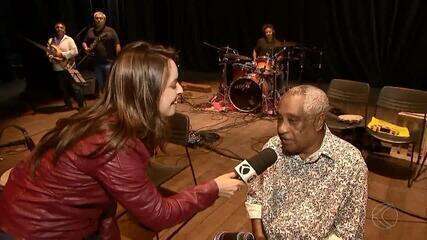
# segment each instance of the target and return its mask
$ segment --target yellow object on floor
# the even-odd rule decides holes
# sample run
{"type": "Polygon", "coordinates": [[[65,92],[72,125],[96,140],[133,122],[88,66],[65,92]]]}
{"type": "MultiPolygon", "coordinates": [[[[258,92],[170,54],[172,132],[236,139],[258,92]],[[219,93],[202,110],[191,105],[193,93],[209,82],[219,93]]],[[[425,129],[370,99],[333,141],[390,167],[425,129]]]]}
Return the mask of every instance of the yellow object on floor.
{"type": "Polygon", "coordinates": [[[388,122],[383,120],[372,117],[371,121],[369,122],[367,126],[373,131],[377,132],[386,133],[394,136],[403,137],[410,137],[410,134],[408,128],[399,126],[388,122]]]}

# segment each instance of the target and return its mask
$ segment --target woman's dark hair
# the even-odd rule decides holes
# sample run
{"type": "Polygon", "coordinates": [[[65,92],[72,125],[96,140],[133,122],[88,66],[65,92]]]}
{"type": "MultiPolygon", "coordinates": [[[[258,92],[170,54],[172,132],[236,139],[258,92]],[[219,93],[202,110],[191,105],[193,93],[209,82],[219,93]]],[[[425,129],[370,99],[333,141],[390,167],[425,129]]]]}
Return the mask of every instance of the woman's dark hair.
{"type": "Polygon", "coordinates": [[[58,120],[55,128],[50,131],[41,139],[34,152],[32,158],[34,165],[33,170],[37,168],[44,154],[49,150],[53,149],[53,158],[55,163],[63,153],[75,145],[78,141],[98,133],[105,134],[105,139],[96,150],[88,154],[87,157],[95,157],[102,154],[113,153],[124,146],[127,140],[137,138],[143,139],[145,143],[154,147],[163,144],[166,134],[167,122],[160,114],[158,108],[160,96],[166,86],[166,80],[169,75],[169,65],[171,60],[176,60],[175,50],[158,45],[152,45],[141,40],[127,45],[121,52],[112,66],[105,92],[93,106],[69,117],[58,120]]]}

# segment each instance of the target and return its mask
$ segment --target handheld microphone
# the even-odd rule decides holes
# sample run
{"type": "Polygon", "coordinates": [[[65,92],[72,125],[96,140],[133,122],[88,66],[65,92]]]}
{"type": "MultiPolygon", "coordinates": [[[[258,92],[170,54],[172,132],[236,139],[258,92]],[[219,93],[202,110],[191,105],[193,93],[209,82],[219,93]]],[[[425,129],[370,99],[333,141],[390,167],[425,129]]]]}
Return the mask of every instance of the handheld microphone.
{"type": "Polygon", "coordinates": [[[249,160],[245,160],[238,164],[234,169],[237,175],[240,179],[246,183],[248,183],[254,178],[262,173],[269,167],[275,163],[277,159],[277,155],[275,151],[271,148],[266,148],[259,153],[252,157],[249,160]]]}
{"type": "Polygon", "coordinates": [[[214,142],[219,139],[219,135],[215,133],[211,132],[203,131],[194,131],[190,130],[190,121],[188,116],[184,114],[180,113],[176,113],[175,115],[171,116],[169,120],[170,128],[170,132],[168,138],[169,142],[180,145],[185,146],[192,148],[200,147],[214,142]]]}
{"type": "Polygon", "coordinates": [[[221,232],[216,234],[213,240],[255,240],[255,238],[253,234],[249,232],[221,232]]]}

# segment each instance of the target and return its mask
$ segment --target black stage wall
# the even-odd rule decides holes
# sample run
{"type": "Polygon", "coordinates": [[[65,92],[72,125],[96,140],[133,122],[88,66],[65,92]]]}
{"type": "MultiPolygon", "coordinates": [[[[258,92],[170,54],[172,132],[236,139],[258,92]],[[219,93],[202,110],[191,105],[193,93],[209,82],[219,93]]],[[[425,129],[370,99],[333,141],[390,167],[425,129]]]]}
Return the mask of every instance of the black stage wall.
{"type": "Polygon", "coordinates": [[[205,41],[218,46],[228,46],[238,49],[241,54],[249,55],[257,39],[261,34],[261,26],[265,23],[271,23],[275,25],[278,38],[308,44],[313,44],[324,49],[323,80],[327,81],[336,77],[352,79],[368,82],[373,86],[391,85],[427,89],[427,7],[424,0],[367,0],[353,1],[331,0],[276,0],[265,1],[225,0],[45,0],[7,0],[2,3],[1,17],[7,21],[1,26],[4,30],[0,47],[6,49],[10,53],[19,53],[23,60],[30,85],[38,86],[49,70],[49,64],[40,51],[19,40],[16,36],[20,34],[41,42],[45,41],[52,32],[52,26],[57,21],[63,21],[68,27],[68,33],[78,41],[78,33],[91,23],[91,13],[96,10],[103,10],[108,16],[108,24],[114,27],[118,32],[123,44],[140,39],[170,45],[180,50],[181,64],[187,69],[202,71],[217,71],[217,58],[215,50],[203,46],[200,42],[205,41]]]}

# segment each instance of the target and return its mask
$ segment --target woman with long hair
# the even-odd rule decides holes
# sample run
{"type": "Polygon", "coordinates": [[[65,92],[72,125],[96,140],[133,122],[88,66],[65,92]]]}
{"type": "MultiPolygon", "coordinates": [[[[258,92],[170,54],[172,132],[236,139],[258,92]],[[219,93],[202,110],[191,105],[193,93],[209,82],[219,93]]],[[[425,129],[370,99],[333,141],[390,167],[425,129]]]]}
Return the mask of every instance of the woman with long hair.
{"type": "Polygon", "coordinates": [[[114,218],[117,202],[126,208],[144,226],[155,231],[170,227],[189,218],[194,214],[212,205],[219,196],[231,196],[243,183],[235,178],[233,173],[225,174],[205,183],[188,189],[169,197],[162,197],[147,176],[146,170],[149,159],[157,148],[164,146],[168,125],[167,118],[175,114],[177,98],[183,89],[177,81],[178,73],[173,50],[139,41],[128,45],[121,53],[112,67],[105,94],[91,107],[57,122],[56,126],[42,138],[28,160],[21,162],[13,169],[0,199],[0,229],[9,235],[21,239],[84,239],[95,235],[107,239],[120,239],[120,234],[114,218]]]}

